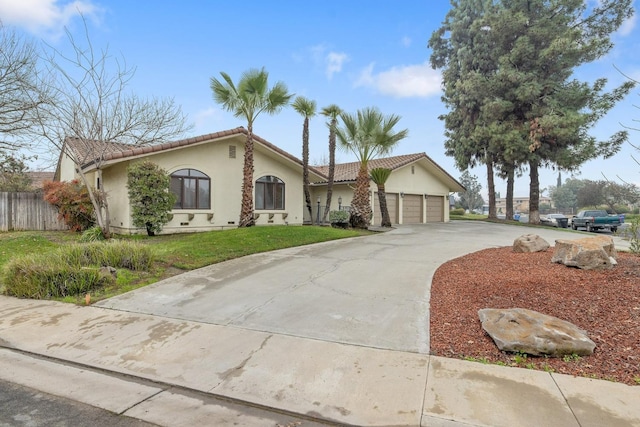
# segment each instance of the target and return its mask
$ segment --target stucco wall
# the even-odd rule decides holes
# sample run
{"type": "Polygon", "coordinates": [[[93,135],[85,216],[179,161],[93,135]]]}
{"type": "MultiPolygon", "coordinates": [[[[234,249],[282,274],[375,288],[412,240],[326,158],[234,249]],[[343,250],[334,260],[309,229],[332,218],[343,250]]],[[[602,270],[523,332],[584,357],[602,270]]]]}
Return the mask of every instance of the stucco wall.
{"type": "MultiPolygon", "coordinates": [[[[183,209],[171,211],[173,218],[163,229],[163,233],[190,232],[237,227],[240,211],[242,180],[242,172],[244,160],[243,136],[213,143],[201,144],[170,151],[152,154],[132,161],[150,160],[166,170],[170,174],[181,169],[196,169],[211,177],[211,209],[183,209]],[[229,158],[229,145],[235,146],[235,158],[229,158]]],[[[301,166],[270,152],[256,143],[254,153],[254,181],[262,176],[269,175],[278,176],[285,184],[285,210],[256,210],[258,225],[294,224],[302,224],[302,209],[303,203],[301,166]]],[[[108,193],[111,212],[111,223],[114,232],[123,234],[144,232],[144,230],[133,228],[126,185],[126,169],[131,161],[126,161],[108,167],[103,173],[105,189],[108,193]]]]}
{"type": "MultiPolygon", "coordinates": [[[[444,204],[447,208],[443,212],[444,221],[449,221],[448,202],[449,188],[433,173],[427,167],[425,162],[417,162],[393,171],[385,185],[385,193],[398,193],[437,196],[445,198],[444,204]]],[[[342,196],[342,206],[351,206],[354,183],[346,184],[340,183],[335,185],[333,190],[331,210],[338,210],[338,198],[342,196]]],[[[326,202],[326,185],[319,185],[312,188],[312,202],[314,209],[314,223],[315,221],[317,197],[321,197],[321,218],[326,202]]],[[[379,206],[375,204],[373,195],[377,190],[377,185],[370,181],[370,197],[372,212],[379,211],[379,206]]],[[[399,220],[402,224],[402,198],[398,198],[399,220]]],[[[426,222],[426,200],[423,196],[423,222],[426,222]]]]}

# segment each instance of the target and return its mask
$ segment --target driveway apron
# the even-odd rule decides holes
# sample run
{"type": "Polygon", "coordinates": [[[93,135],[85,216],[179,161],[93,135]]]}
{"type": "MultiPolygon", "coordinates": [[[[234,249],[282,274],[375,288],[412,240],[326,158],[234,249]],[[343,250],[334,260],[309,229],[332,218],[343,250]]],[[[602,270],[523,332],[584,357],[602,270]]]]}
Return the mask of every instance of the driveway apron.
{"type": "Polygon", "coordinates": [[[341,240],[253,255],[195,270],[113,298],[99,302],[97,306],[125,311],[214,324],[334,342],[427,354],[429,350],[429,300],[431,279],[438,266],[453,258],[485,248],[511,245],[517,236],[534,232],[553,244],[556,239],[570,239],[584,236],[553,229],[533,229],[487,223],[456,221],[457,222],[401,226],[391,231],[353,239],[341,240]]]}

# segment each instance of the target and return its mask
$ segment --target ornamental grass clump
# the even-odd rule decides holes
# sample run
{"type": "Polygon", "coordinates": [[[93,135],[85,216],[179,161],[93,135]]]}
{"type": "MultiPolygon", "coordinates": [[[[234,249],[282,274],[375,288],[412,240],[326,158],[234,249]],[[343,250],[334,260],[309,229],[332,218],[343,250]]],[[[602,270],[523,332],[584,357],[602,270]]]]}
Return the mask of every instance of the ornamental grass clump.
{"type": "Polygon", "coordinates": [[[6,266],[4,276],[5,294],[21,298],[42,299],[58,298],[73,295],[81,295],[110,284],[114,280],[109,276],[101,275],[98,268],[92,268],[73,266],[60,263],[60,259],[56,257],[47,257],[34,255],[14,259],[6,266]]]}
{"type": "Polygon", "coordinates": [[[3,280],[5,294],[22,298],[43,299],[82,295],[115,283],[115,278],[110,274],[101,273],[100,268],[108,266],[138,271],[149,271],[153,262],[153,255],[149,247],[133,242],[123,242],[113,241],[73,245],[62,247],[52,253],[39,255],[28,255],[15,258],[8,263],[4,269],[3,280]]]}
{"type": "Polygon", "coordinates": [[[150,269],[153,262],[153,255],[150,247],[134,242],[112,240],[104,242],[95,242],[68,246],[60,249],[58,252],[64,263],[69,265],[90,266],[99,266],[97,267],[110,266],[116,268],[124,268],[135,271],[146,271],[150,269]]]}

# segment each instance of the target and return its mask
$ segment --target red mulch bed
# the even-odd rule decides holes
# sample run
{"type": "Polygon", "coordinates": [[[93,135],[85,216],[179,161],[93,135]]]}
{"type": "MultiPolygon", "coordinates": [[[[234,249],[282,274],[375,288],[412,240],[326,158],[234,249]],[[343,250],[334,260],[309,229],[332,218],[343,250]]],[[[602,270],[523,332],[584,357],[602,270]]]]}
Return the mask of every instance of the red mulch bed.
{"type": "Polygon", "coordinates": [[[582,270],[550,262],[554,249],[536,253],[514,253],[511,246],[480,251],[447,262],[436,271],[432,282],[430,312],[430,340],[431,354],[446,357],[472,359],[580,376],[611,380],[632,385],[640,385],[640,256],[627,253],[618,253],[618,264],[612,270],[582,270]],[[597,346],[593,355],[570,360],[529,356],[525,358],[498,350],[490,336],[482,329],[477,312],[483,308],[527,308],[568,321],[585,330],[597,346]]]}

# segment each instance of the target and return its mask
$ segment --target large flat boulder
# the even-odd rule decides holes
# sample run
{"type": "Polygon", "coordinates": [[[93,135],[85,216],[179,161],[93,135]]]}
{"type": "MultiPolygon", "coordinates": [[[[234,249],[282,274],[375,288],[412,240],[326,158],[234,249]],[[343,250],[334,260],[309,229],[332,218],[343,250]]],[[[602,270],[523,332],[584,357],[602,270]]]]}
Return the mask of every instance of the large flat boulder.
{"type": "Polygon", "coordinates": [[[553,357],[576,354],[581,356],[592,355],[596,343],[589,339],[585,331],[569,322],[531,310],[519,308],[511,309],[480,309],[478,313],[483,328],[492,338],[500,350],[510,352],[519,352],[538,356],[545,355],[553,357]]]}
{"type": "Polygon", "coordinates": [[[537,252],[544,251],[550,247],[549,243],[539,236],[535,234],[525,234],[515,239],[513,246],[513,251],[517,253],[522,253],[537,252]]]}
{"type": "Polygon", "coordinates": [[[556,240],[554,252],[551,262],[560,263],[565,265],[582,269],[610,269],[616,264],[617,254],[612,236],[598,236],[572,240],[556,240]]]}

